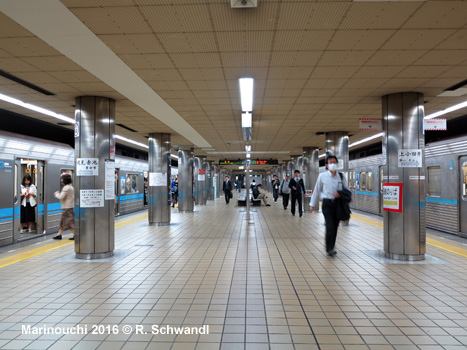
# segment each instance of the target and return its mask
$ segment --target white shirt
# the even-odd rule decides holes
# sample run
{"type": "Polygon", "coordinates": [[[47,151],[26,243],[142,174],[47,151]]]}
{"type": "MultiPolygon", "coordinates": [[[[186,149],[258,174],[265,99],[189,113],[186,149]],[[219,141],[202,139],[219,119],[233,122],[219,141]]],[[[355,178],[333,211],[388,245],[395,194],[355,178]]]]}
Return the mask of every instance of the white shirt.
{"type": "Polygon", "coordinates": [[[319,175],[313,193],[310,203],[310,207],[317,207],[319,199],[321,192],[321,198],[333,199],[335,198],[334,193],[340,191],[344,188],[350,190],[347,183],[346,178],[344,174],[342,174],[343,179],[342,181],[338,171],[337,170],[335,176],[332,175],[331,171],[327,170],[319,175]]]}

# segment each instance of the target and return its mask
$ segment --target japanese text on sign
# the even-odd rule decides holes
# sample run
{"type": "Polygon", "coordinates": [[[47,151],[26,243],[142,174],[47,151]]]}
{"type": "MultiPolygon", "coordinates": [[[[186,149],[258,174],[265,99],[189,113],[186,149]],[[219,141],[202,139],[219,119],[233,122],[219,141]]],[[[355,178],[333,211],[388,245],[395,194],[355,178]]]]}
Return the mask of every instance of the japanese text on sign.
{"type": "Polygon", "coordinates": [[[383,188],[382,192],[383,200],[383,208],[385,211],[402,212],[402,191],[403,183],[383,183],[383,188]]]}
{"type": "Polygon", "coordinates": [[[398,152],[398,167],[422,167],[423,150],[419,149],[399,149],[398,152]]]}
{"type": "Polygon", "coordinates": [[[104,207],[104,190],[102,189],[91,189],[89,190],[80,190],[80,207],[83,208],[104,207]]]}
{"type": "Polygon", "coordinates": [[[149,173],[149,185],[150,187],[154,187],[167,186],[167,173],[162,173],[158,172],[152,173],[153,172],[149,173]]]}
{"type": "Polygon", "coordinates": [[[79,176],[98,176],[99,160],[98,158],[77,158],[76,163],[76,175],[79,176]]]}

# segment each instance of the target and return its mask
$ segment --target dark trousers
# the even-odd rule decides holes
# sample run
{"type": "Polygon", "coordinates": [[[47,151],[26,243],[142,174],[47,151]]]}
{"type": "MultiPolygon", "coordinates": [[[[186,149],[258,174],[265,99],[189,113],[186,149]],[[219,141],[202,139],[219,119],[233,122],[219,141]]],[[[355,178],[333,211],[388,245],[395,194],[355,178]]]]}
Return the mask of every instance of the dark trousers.
{"type": "Polygon", "coordinates": [[[284,209],[288,209],[287,208],[289,201],[290,194],[282,193],[283,203],[284,209]]]}
{"type": "Polygon", "coordinates": [[[295,213],[295,209],[296,201],[298,201],[299,211],[300,216],[303,212],[302,205],[302,194],[296,194],[292,192],[291,209],[292,214],[294,215],[295,213]]]}
{"type": "Polygon", "coordinates": [[[230,192],[232,191],[224,191],[226,204],[229,204],[230,198],[230,192]]]}
{"type": "Polygon", "coordinates": [[[336,201],[331,200],[327,199],[323,199],[322,206],[322,211],[325,219],[326,233],[325,239],[326,245],[326,251],[328,252],[334,249],[337,235],[337,232],[340,220],[337,217],[337,205],[336,201]]]}
{"type": "Polygon", "coordinates": [[[273,189],[273,198],[276,203],[279,195],[279,193],[278,195],[279,189],[273,189]]]}

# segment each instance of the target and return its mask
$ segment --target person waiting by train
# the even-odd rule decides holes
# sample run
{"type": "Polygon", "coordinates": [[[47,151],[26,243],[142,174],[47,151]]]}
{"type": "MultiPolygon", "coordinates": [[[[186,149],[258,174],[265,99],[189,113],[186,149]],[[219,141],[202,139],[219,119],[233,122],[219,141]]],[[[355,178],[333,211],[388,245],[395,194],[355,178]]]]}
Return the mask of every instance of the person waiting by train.
{"type": "Polygon", "coordinates": [[[72,185],[72,178],[70,174],[62,174],[61,182],[64,186],[61,191],[62,192],[56,191],[53,195],[60,200],[62,210],[62,214],[58,234],[52,239],[62,240],[62,234],[65,230],[70,229],[73,235],[69,240],[74,240],[75,231],[74,229],[75,225],[74,218],[74,189],[72,185]]]}
{"type": "Polygon", "coordinates": [[[20,225],[20,233],[24,233],[24,225],[27,225],[28,229],[28,233],[32,233],[32,226],[35,221],[35,210],[36,202],[37,190],[34,184],[32,184],[32,179],[30,175],[24,175],[21,186],[21,198],[20,225]]]}
{"type": "Polygon", "coordinates": [[[178,175],[175,175],[175,177],[171,184],[172,198],[173,199],[172,203],[172,207],[175,207],[175,203],[176,205],[178,202],[178,175]]]}

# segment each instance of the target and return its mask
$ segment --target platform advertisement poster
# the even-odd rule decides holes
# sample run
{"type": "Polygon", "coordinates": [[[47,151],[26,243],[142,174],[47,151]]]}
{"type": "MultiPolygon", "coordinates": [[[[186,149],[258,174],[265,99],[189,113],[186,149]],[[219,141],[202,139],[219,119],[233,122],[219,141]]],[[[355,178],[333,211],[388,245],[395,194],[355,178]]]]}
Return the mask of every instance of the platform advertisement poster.
{"type": "Polygon", "coordinates": [[[383,183],[383,188],[382,192],[383,198],[383,210],[387,211],[398,212],[402,212],[403,185],[403,183],[383,183]]]}

